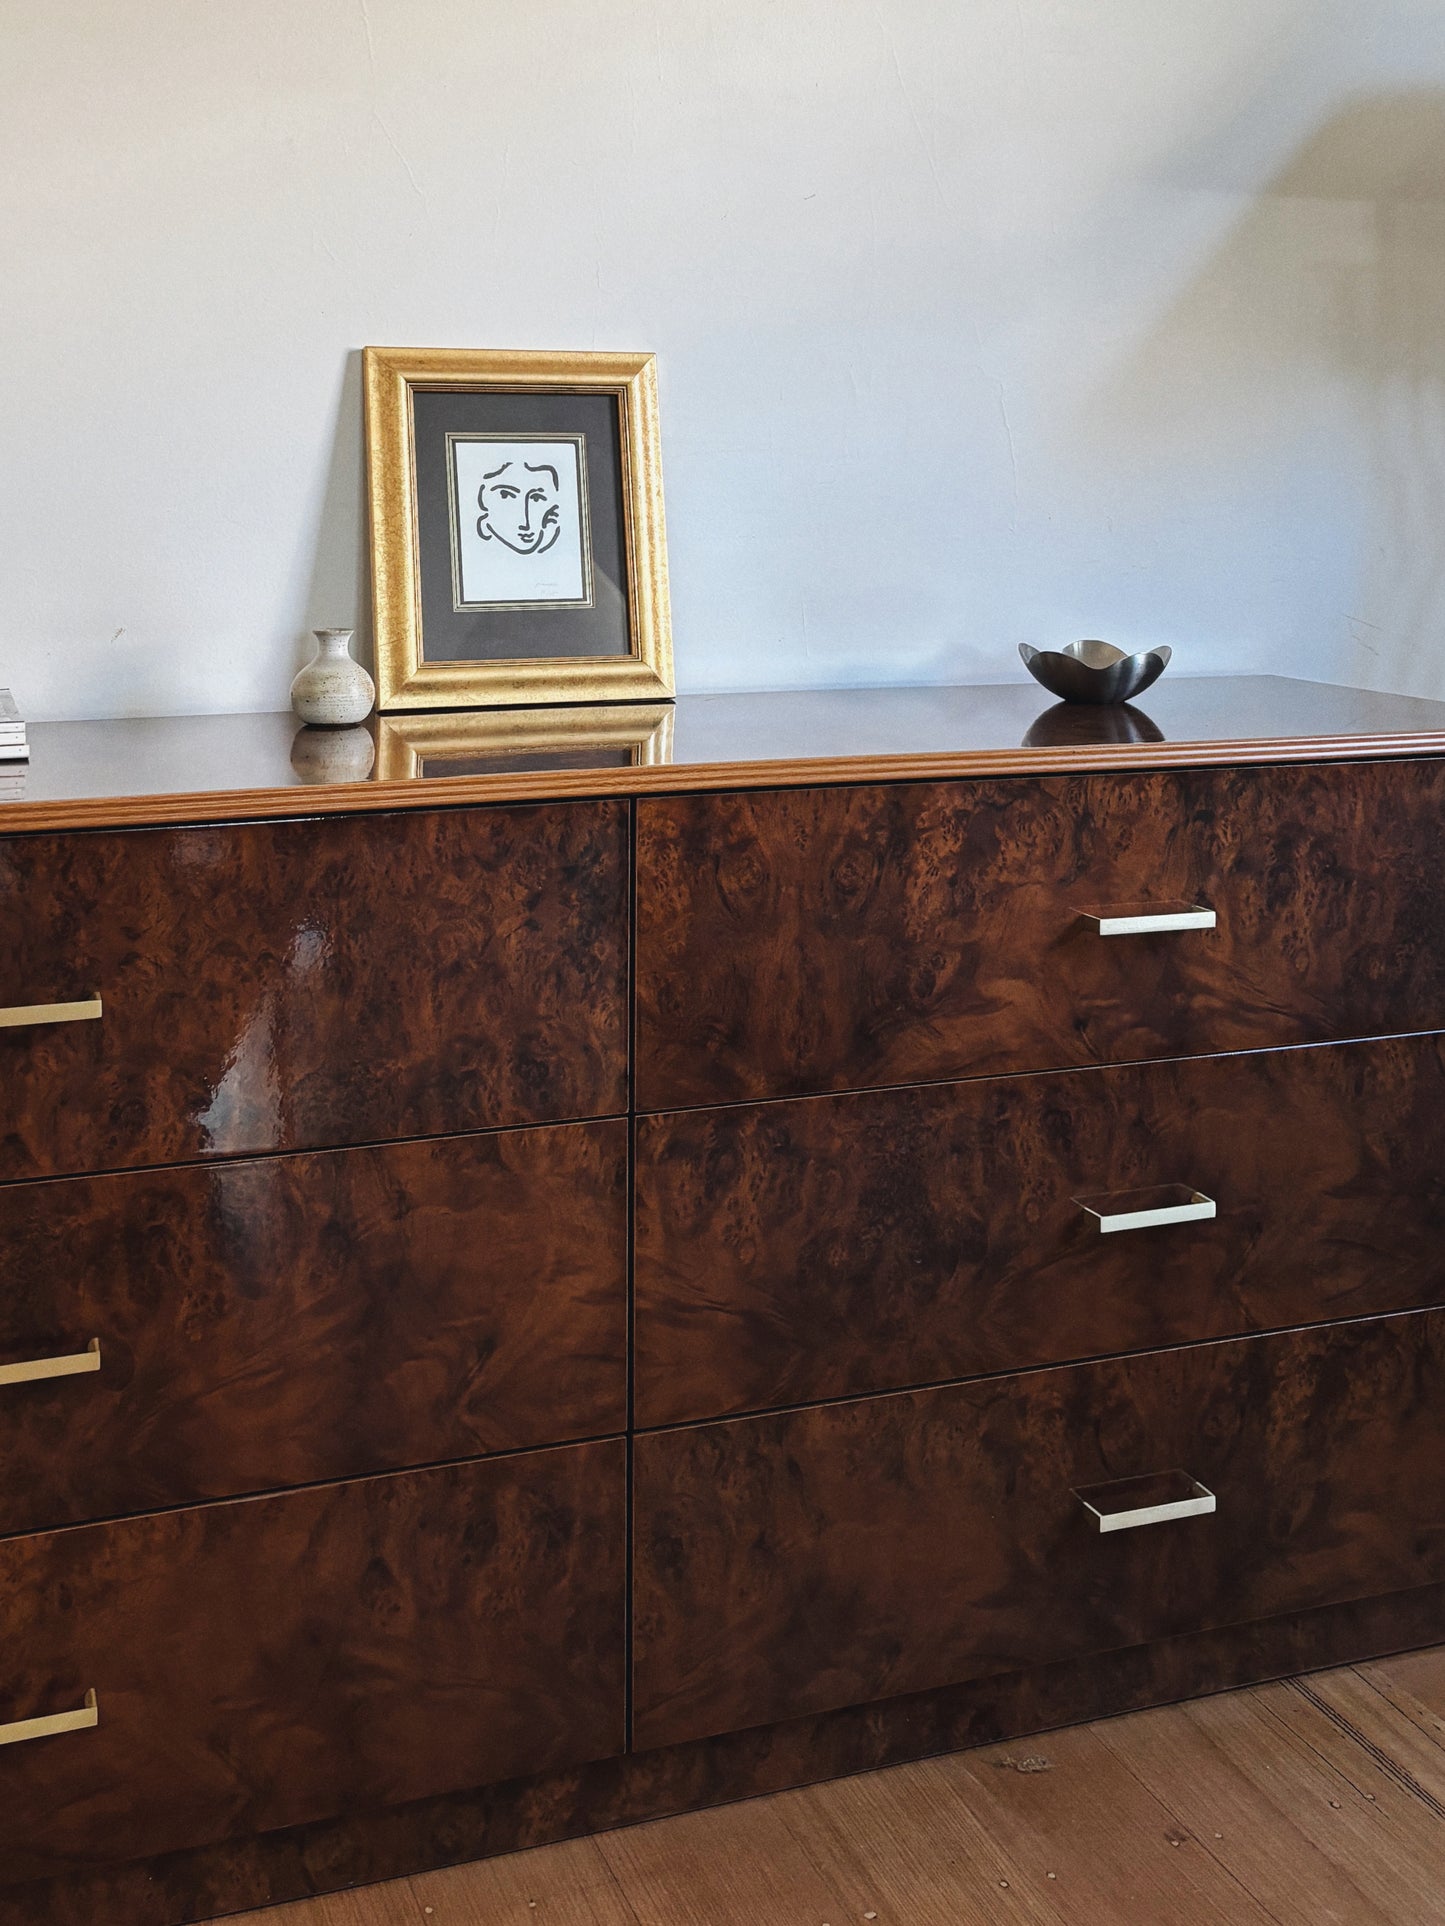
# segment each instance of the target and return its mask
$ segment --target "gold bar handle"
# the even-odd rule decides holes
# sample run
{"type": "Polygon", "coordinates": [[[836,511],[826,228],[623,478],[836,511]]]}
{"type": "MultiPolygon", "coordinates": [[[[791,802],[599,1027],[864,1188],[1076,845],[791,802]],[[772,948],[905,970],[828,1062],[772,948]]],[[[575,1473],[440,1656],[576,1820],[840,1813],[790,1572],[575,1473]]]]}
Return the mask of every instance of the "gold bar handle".
{"type": "Polygon", "coordinates": [[[1081,1197],[1074,1200],[1083,1211],[1096,1222],[1101,1233],[1109,1234],[1179,1224],[1213,1220],[1217,1215],[1217,1201],[1189,1186],[1166,1185],[1129,1193],[1081,1197]]]}
{"type": "Polygon", "coordinates": [[[93,1339],[85,1351],[75,1354],[56,1356],[7,1365],[0,1365],[0,1387],[98,1372],[102,1366],[99,1339],[93,1339]]]}
{"type": "Polygon", "coordinates": [[[1214,1514],[1217,1509],[1217,1495],[1184,1471],[1121,1480],[1102,1485],[1076,1489],[1075,1494],[1102,1535],[1214,1514]]]}
{"type": "Polygon", "coordinates": [[[1104,937],[1114,937],[1198,930],[1214,930],[1217,926],[1217,915],[1214,910],[1197,904],[1178,904],[1156,908],[1145,906],[1129,906],[1111,910],[1084,910],[1080,914],[1095,926],[1097,934],[1104,937]]]}
{"type": "Polygon", "coordinates": [[[99,1722],[97,1695],[93,1689],[87,1692],[83,1707],[77,1710],[0,1725],[0,1747],[97,1727],[99,1722]]]}
{"type": "Polygon", "coordinates": [[[0,1007],[0,1029],[37,1027],[75,1022],[101,1020],[102,1014],[102,999],[98,995],[83,1001],[0,1007]]]}

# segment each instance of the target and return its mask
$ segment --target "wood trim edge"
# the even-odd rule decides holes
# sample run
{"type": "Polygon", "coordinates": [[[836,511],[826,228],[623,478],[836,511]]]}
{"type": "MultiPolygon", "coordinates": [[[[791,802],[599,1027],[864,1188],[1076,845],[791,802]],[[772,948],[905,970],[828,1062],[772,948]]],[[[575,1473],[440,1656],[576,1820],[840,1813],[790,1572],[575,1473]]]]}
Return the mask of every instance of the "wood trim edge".
{"type": "Polygon", "coordinates": [[[1445,755],[1445,733],[1231,740],[1053,749],[1019,749],[741,762],[655,764],[619,769],[525,772],[342,784],[0,803],[0,835],[60,830],[119,828],[352,814],[501,803],[546,802],[595,797],[1028,776],[1145,772],[1178,768],[1432,758],[1445,755]]]}

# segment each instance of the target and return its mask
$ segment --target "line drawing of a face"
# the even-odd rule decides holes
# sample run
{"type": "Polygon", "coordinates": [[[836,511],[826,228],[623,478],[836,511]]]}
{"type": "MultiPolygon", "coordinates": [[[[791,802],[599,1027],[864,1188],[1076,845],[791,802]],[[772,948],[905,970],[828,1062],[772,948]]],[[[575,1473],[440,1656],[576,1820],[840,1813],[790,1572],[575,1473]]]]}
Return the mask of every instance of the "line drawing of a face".
{"type": "Polygon", "coordinates": [[[561,529],[558,469],[546,464],[533,465],[509,460],[483,478],[478,491],[479,516],[476,529],[482,541],[494,539],[520,555],[544,554],[557,541],[561,529]]]}

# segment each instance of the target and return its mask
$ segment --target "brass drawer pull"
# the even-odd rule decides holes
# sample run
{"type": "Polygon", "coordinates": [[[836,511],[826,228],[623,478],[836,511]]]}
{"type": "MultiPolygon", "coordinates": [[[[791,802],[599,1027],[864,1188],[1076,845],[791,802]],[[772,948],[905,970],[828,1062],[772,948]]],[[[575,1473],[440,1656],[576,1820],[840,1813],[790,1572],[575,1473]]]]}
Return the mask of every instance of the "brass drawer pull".
{"type": "Polygon", "coordinates": [[[86,1693],[84,1707],[74,1711],[24,1720],[0,1726],[0,1747],[97,1727],[99,1722],[97,1696],[93,1689],[86,1693]]]}
{"type": "Polygon", "coordinates": [[[102,1001],[99,995],[85,1000],[73,1002],[0,1007],[0,1029],[35,1027],[76,1022],[99,1020],[102,1016],[102,1001]]]}
{"type": "Polygon", "coordinates": [[[1187,1186],[1162,1186],[1138,1192],[1075,1198],[1080,1208],[1097,1221],[1100,1232],[1106,1234],[1184,1223],[1212,1220],[1218,1215],[1216,1201],[1187,1186]]]}
{"type": "Polygon", "coordinates": [[[85,1351],[75,1354],[56,1356],[7,1365],[0,1365],[0,1387],[97,1372],[102,1368],[99,1339],[93,1339],[85,1351]]]}
{"type": "Polygon", "coordinates": [[[1211,930],[1217,927],[1216,911],[1202,906],[1185,904],[1151,909],[1144,906],[1129,906],[1113,910],[1081,911],[1082,916],[1095,925],[1099,936],[1111,937],[1193,930],[1211,930]]]}
{"type": "Polygon", "coordinates": [[[1111,1533],[1212,1514],[1218,1509],[1215,1494],[1185,1472],[1174,1471],[1077,1489],[1074,1494],[1097,1524],[1100,1533],[1111,1533]]]}

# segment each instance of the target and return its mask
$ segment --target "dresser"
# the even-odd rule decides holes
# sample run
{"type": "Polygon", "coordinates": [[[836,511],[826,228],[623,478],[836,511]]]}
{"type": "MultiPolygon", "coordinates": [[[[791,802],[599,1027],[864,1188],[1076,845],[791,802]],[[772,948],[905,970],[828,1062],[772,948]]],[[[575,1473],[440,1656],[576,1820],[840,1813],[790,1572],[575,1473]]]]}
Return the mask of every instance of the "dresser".
{"type": "Polygon", "coordinates": [[[688,698],[660,717],[447,718],[445,739],[403,719],[326,758],[283,717],[39,726],[19,797],[0,806],[0,1926],[169,1926],[1445,1637],[1445,705],[1259,677],[1161,683],[1141,712],[1045,711],[1034,688],[688,698]]]}

